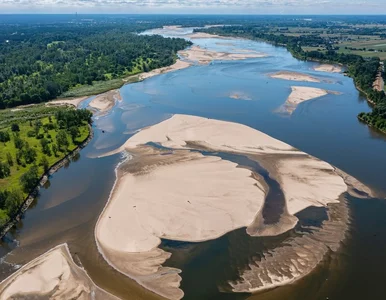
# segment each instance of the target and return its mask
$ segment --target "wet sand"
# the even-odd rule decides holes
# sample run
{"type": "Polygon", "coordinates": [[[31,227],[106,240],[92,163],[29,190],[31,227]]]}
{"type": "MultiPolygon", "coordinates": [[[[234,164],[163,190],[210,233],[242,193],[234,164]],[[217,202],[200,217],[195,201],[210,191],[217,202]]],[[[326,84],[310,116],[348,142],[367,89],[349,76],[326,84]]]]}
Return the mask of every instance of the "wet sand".
{"type": "Polygon", "coordinates": [[[316,71],[322,72],[335,73],[341,73],[343,68],[337,65],[323,64],[320,65],[318,65],[313,68],[316,71]]]}
{"type": "Polygon", "coordinates": [[[89,104],[89,106],[97,109],[101,112],[104,113],[108,111],[114,107],[116,101],[121,101],[122,99],[119,90],[112,90],[105,93],[99,95],[94,98],[89,104]]]}
{"type": "Polygon", "coordinates": [[[0,283],[0,299],[44,299],[61,299],[65,300],[70,299],[119,299],[114,296],[102,290],[94,284],[90,278],[84,270],[76,265],[73,260],[66,244],[62,244],[50,250],[27,264],[0,283]]]}
{"type": "Polygon", "coordinates": [[[252,100],[252,98],[248,95],[242,92],[232,92],[231,94],[230,92],[229,98],[237,100],[252,100]]]}
{"type": "MultiPolygon", "coordinates": [[[[282,234],[295,226],[297,222],[295,214],[311,206],[325,207],[329,204],[340,203],[339,199],[348,189],[342,177],[336,172],[334,167],[256,130],[240,124],[184,115],[174,115],[173,117],[156,125],[144,129],[129,139],[117,152],[127,150],[135,156],[120,171],[118,181],[111,198],[98,222],[95,233],[99,248],[108,262],[118,270],[134,279],[154,292],[172,299],[180,299],[184,293],[178,288],[181,280],[178,269],[169,268],[165,272],[161,266],[168,255],[157,248],[161,238],[181,241],[194,242],[214,239],[236,228],[247,227],[247,234],[254,236],[265,236],[282,234]],[[278,223],[268,227],[262,220],[261,209],[267,192],[265,183],[262,177],[242,168],[238,168],[231,162],[214,157],[202,157],[191,149],[204,149],[245,155],[257,161],[279,182],[285,197],[284,217],[278,223]],[[172,149],[160,151],[149,146],[150,141],[172,149]],[[143,259],[145,254],[151,260],[143,259]],[[240,200],[247,202],[240,205],[240,200]],[[238,196],[233,199],[234,192],[238,196]]],[[[287,282],[281,276],[277,281],[287,282]]]]}
{"type": "Polygon", "coordinates": [[[231,37],[227,37],[218,35],[210,34],[202,32],[195,32],[197,33],[190,34],[188,37],[192,39],[202,39],[211,38],[222,39],[226,39],[228,40],[233,38],[231,37]]]}
{"type": "Polygon", "coordinates": [[[179,54],[187,60],[190,61],[201,64],[208,64],[215,60],[242,60],[250,58],[257,58],[266,57],[266,54],[253,51],[249,51],[242,53],[234,53],[218,52],[205,49],[198,46],[193,46],[186,50],[180,51],[179,54]]]}
{"type": "Polygon", "coordinates": [[[292,81],[299,81],[308,82],[319,83],[321,82],[319,79],[309,75],[301,73],[284,71],[280,71],[282,72],[279,72],[272,74],[269,75],[271,78],[289,80],[292,81]]]}

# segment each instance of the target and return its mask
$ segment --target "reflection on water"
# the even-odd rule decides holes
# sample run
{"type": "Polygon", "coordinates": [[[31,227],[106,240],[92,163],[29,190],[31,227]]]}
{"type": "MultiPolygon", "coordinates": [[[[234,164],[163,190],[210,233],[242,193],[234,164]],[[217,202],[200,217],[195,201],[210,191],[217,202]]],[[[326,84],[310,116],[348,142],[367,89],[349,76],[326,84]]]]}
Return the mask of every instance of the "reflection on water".
{"type": "MultiPolygon", "coordinates": [[[[48,189],[41,189],[39,200],[35,201],[22,220],[6,237],[1,244],[0,254],[3,258],[0,267],[0,279],[4,279],[18,267],[60,243],[68,242],[71,252],[76,255],[92,278],[99,286],[125,299],[160,299],[155,295],[145,290],[107,265],[97,251],[94,236],[95,223],[108,198],[115,179],[114,168],[120,160],[119,155],[99,159],[93,158],[118,147],[139,129],[160,122],[175,113],[189,114],[237,122],[253,127],[332,164],[361,180],[386,195],[384,172],[386,168],[386,145],[385,138],[357,121],[356,114],[370,109],[353,85],[352,79],[339,74],[318,73],[312,70],[314,63],[297,61],[283,48],[278,48],[265,43],[245,40],[198,39],[193,42],[208,49],[226,52],[241,49],[267,53],[268,57],[241,61],[215,62],[206,66],[197,66],[151,78],[145,81],[121,87],[122,100],[106,116],[95,116],[93,128],[96,136],[77,158],[50,178],[48,189]],[[337,91],[342,95],[330,95],[300,104],[291,117],[282,117],[273,111],[287,100],[292,85],[310,86],[337,91]],[[302,72],[324,80],[320,83],[303,83],[271,79],[267,74],[283,70],[302,72]],[[250,101],[228,98],[235,91],[249,96],[250,101]]],[[[228,280],[236,280],[239,272],[268,249],[273,249],[287,239],[310,226],[319,226],[326,218],[326,209],[310,208],[298,214],[299,222],[296,228],[280,236],[267,238],[252,238],[242,229],[229,233],[216,240],[203,243],[183,243],[163,240],[161,247],[173,254],[167,265],[182,268],[182,287],[187,299],[244,299],[248,297],[261,300],[322,299],[383,299],[386,292],[384,281],[386,277],[386,201],[377,199],[361,200],[347,196],[352,213],[350,235],[339,252],[328,255],[313,273],[294,284],[255,295],[229,293],[228,280]]],[[[268,205],[267,210],[280,212],[281,197],[277,190],[272,195],[272,206],[268,205]]],[[[180,29],[179,36],[189,33],[192,29],[180,29]]],[[[86,108],[92,97],[81,105],[86,108]]],[[[249,163],[238,161],[243,166],[249,163]]]]}

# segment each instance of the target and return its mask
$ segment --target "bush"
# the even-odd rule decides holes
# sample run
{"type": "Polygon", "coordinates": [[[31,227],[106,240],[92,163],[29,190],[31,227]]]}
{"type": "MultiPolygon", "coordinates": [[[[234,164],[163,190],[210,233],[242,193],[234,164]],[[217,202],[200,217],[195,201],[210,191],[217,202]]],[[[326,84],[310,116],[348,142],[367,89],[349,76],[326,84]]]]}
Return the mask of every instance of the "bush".
{"type": "Polygon", "coordinates": [[[38,169],[36,165],[34,165],[25,173],[21,176],[20,181],[21,184],[25,193],[29,193],[30,192],[35,188],[38,183],[39,179],[38,173],[38,169]]]}
{"type": "Polygon", "coordinates": [[[10,136],[8,132],[6,131],[0,131],[0,142],[5,142],[3,143],[10,141],[10,136]]]}
{"type": "Polygon", "coordinates": [[[11,125],[11,130],[14,132],[19,132],[20,130],[19,125],[15,123],[11,125]]]}

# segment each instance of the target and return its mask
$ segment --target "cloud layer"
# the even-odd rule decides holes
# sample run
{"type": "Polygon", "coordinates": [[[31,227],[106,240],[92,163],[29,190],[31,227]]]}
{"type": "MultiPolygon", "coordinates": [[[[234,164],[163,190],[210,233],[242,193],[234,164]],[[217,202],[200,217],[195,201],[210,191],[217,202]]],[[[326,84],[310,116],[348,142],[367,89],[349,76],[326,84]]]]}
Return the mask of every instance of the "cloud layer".
{"type": "Polygon", "coordinates": [[[159,12],[183,12],[187,13],[191,12],[214,13],[311,13],[317,14],[322,13],[329,14],[346,13],[344,14],[357,13],[386,13],[386,0],[275,0],[0,0],[0,11],[7,12],[14,12],[26,10],[30,12],[37,12],[52,11],[59,12],[63,9],[67,9],[73,11],[75,9],[82,12],[112,12],[123,13],[136,12],[140,13],[159,12]]]}

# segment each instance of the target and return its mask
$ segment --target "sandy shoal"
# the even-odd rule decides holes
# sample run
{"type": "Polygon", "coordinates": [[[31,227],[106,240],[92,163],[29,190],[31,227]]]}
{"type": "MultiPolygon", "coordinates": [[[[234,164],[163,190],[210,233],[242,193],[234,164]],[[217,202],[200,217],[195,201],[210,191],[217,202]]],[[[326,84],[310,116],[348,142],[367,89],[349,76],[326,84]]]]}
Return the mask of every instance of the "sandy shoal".
{"type": "Polygon", "coordinates": [[[192,65],[188,62],[178,59],[173,65],[157,69],[153,70],[149,72],[146,72],[139,74],[139,79],[142,80],[156,76],[162,74],[179,70],[187,68],[191,66],[192,65]]]}
{"type": "Polygon", "coordinates": [[[271,78],[288,80],[293,81],[297,81],[312,82],[317,83],[321,82],[319,79],[309,75],[301,73],[295,72],[282,71],[272,74],[269,75],[271,78]]]}
{"type": "Polygon", "coordinates": [[[249,235],[259,235],[260,218],[267,190],[264,179],[247,169],[238,167],[235,163],[213,156],[206,156],[189,150],[200,149],[245,155],[259,163],[280,184],[285,200],[284,212],[287,222],[283,224],[274,224],[275,229],[265,228],[264,232],[270,232],[274,235],[284,232],[294,227],[297,222],[295,214],[311,206],[326,206],[331,203],[338,203],[341,195],[349,189],[344,180],[331,165],[294,148],[287,144],[245,125],[187,115],[175,115],[169,119],[150,127],[145,128],[133,136],[120,148],[114,153],[126,150],[133,154],[133,159],[121,170],[109,201],[99,219],[96,226],[95,235],[99,249],[109,263],[115,268],[155,292],[170,299],[181,299],[183,293],[179,287],[180,281],[179,270],[169,268],[164,271],[162,264],[169,256],[158,247],[161,238],[191,242],[211,240],[237,228],[246,227],[249,235]],[[146,144],[150,142],[156,143],[173,150],[157,150],[146,144]]]}
{"type": "Polygon", "coordinates": [[[234,53],[218,52],[205,49],[198,46],[192,46],[191,48],[179,52],[180,55],[189,61],[195,62],[201,64],[207,64],[215,60],[241,60],[251,58],[257,58],[266,57],[267,55],[263,53],[259,53],[254,51],[250,51],[242,53],[234,53]]]}
{"type": "Polygon", "coordinates": [[[119,90],[112,90],[105,93],[99,95],[94,98],[89,104],[89,106],[97,109],[101,112],[106,112],[110,110],[115,105],[116,101],[121,101],[122,99],[119,90]]]}
{"type": "Polygon", "coordinates": [[[218,35],[210,34],[202,32],[196,32],[189,35],[188,36],[189,38],[194,39],[204,39],[208,38],[225,39],[232,39],[232,37],[227,37],[218,35]]]}
{"type": "Polygon", "coordinates": [[[84,270],[77,266],[72,259],[70,253],[66,244],[62,244],[50,250],[27,264],[0,283],[0,300],[28,298],[29,299],[61,299],[65,300],[70,299],[119,299],[114,296],[102,290],[95,285],[84,270]]]}
{"type": "Polygon", "coordinates": [[[241,92],[232,92],[231,94],[230,92],[229,98],[237,100],[252,100],[252,99],[248,94],[241,92]]]}
{"type": "Polygon", "coordinates": [[[54,105],[71,105],[77,108],[82,101],[83,101],[90,97],[88,96],[83,96],[85,97],[81,97],[70,99],[60,99],[51,101],[46,103],[47,106],[54,105]]]}
{"type": "Polygon", "coordinates": [[[341,73],[343,68],[337,65],[325,64],[320,64],[322,65],[318,65],[313,68],[316,71],[322,72],[335,73],[341,73]]]}
{"type": "Polygon", "coordinates": [[[329,92],[323,89],[322,89],[310,87],[293,86],[292,88],[291,86],[292,91],[286,101],[279,110],[279,112],[283,112],[285,113],[292,114],[300,103],[307,101],[327,95],[329,92]]]}

